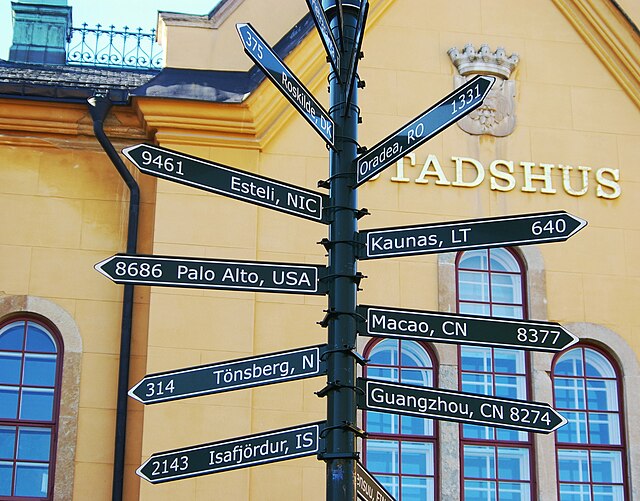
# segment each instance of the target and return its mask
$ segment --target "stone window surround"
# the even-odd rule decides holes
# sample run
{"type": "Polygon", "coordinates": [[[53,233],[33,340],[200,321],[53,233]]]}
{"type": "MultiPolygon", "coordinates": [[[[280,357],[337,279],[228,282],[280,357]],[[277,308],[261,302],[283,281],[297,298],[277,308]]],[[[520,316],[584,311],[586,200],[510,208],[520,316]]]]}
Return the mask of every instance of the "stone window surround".
{"type": "Polygon", "coordinates": [[[0,294],[0,321],[17,314],[45,318],[59,331],[63,344],[63,366],[57,446],[55,464],[55,470],[54,501],[65,501],[73,498],[74,475],[74,466],[77,436],[80,387],[80,374],[82,351],[82,340],[75,321],[68,312],[56,304],[44,298],[24,295],[6,295],[0,294]]]}

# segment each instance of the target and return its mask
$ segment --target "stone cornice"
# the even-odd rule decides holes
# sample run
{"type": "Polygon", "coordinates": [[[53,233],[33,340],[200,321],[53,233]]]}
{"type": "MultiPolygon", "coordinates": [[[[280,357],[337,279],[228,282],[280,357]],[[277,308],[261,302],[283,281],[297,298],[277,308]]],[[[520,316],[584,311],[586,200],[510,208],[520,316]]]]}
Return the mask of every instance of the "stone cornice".
{"type": "Polygon", "coordinates": [[[624,14],[610,0],[552,0],[555,4],[606,67],[637,106],[640,107],[640,35],[635,27],[624,14]]]}

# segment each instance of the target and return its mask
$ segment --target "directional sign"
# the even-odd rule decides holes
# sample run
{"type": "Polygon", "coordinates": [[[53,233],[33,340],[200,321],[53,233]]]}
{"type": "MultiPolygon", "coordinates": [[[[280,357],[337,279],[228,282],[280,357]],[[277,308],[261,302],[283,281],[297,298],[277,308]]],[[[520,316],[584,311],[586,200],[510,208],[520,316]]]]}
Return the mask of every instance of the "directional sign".
{"type": "Polygon", "coordinates": [[[324,46],[326,50],[333,68],[338,78],[340,74],[340,52],[337,44],[330,27],[320,0],[306,0],[310,11],[314,20],[324,46]]]}
{"type": "Polygon", "coordinates": [[[263,71],[268,78],[278,87],[283,94],[331,147],[334,147],[334,137],[335,131],[334,123],[327,113],[312,95],[249,23],[237,23],[236,27],[244,45],[245,52],[263,71]]]}
{"type": "Polygon", "coordinates": [[[348,67],[348,73],[345,80],[347,88],[345,95],[346,97],[346,102],[344,107],[347,113],[352,99],[353,86],[355,86],[357,70],[364,32],[369,8],[369,4],[368,0],[362,0],[362,1],[356,26],[355,39],[351,53],[348,67]]]}
{"type": "Polygon", "coordinates": [[[578,338],[558,323],[482,317],[462,314],[443,313],[362,305],[357,308],[359,316],[358,331],[360,335],[459,344],[502,347],[540,351],[559,352],[578,342],[578,338]]]}
{"type": "Polygon", "coordinates": [[[359,253],[358,258],[363,260],[390,257],[448,252],[457,250],[486,248],[503,246],[535,244],[564,241],[586,226],[587,222],[564,211],[550,212],[480,219],[423,225],[373,229],[359,232],[359,239],[363,247],[359,253]]]}
{"type": "Polygon", "coordinates": [[[317,454],[321,446],[320,432],[327,425],[323,421],[305,425],[216,442],[154,454],[135,472],[141,477],[154,484],[275,462],[317,454]]]}
{"type": "Polygon", "coordinates": [[[455,122],[480,106],[495,81],[495,77],[481,75],[474,78],[460,87],[422,114],[355,159],[356,165],[356,186],[359,186],[455,122]]]}
{"type": "Polygon", "coordinates": [[[131,397],[145,404],[169,401],[271,384],[318,376],[326,373],[326,365],[321,359],[321,354],[327,349],[325,344],[305,348],[195,367],[147,375],[128,392],[131,397]]]}
{"type": "Polygon", "coordinates": [[[143,172],[147,174],[243,201],[300,217],[328,224],[323,212],[328,203],[329,197],[324,194],[305,189],[220,164],[200,159],[161,147],[144,144],[139,144],[124,149],[123,154],[143,172]]]}
{"type": "Polygon", "coordinates": [[[363,501],[396,501],[394,497],[389,494],[378,480],[358,461],[356,461],[355,471],[356,481],[356,492],[357,498],[363,501]]]}
{"type": "Polygon", "coordinates": [[[179,257],[117,254],[96,264],[95,269],[117,283],[129,283],[140,285],[200,288],[263,292],[292,293],[322,295],[328,292],[324,282],[318,280],[326,274],[326,267],[317,265],[296,265],[276,263],[202,259],[179,257]]]}
{"type": "Polygon", "coordinates": [[[361,409],[474,424],[495,426],[523,431],[550,433],[566,423],[566,419],[547,404],[509,399],[447,390],[435,389],[396,383],[390,383],[362,378],[358,378],[357,386],[362,391],[358,396],[358,405],[361,409]]]}

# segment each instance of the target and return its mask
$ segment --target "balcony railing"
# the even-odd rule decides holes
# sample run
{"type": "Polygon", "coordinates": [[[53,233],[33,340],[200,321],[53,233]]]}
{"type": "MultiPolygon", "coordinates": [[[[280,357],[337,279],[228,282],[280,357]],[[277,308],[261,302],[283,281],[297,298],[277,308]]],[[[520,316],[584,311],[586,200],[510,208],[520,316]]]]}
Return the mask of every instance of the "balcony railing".
{"type": "Polygon", "coordinates": [[[162,69],[162,50],[156,42],[155,29],[148,33],[143,33],[141,28],[130,30],[126,25],[121,32],[112,25],[106,30],[99,24],[94,28],[89,28],[87,23],[83,23],[81,28],[72,28],[70,40],[67,49],[67,63],[71,65],[79,65],[126,69],[162,69]]]}

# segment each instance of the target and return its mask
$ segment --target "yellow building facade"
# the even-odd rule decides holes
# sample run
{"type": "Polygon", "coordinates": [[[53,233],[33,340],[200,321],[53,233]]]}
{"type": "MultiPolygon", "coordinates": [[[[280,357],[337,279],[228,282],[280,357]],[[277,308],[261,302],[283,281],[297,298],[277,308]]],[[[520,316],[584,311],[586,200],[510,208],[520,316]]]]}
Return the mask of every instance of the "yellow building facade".
{"type": "MultiPolygon", "coordinates": [[[[359,411],[358,426],[370,434],[359,442],[362,462],[400,499],[632,500],[640,498],[640,434],[633,426],[640,413],[635,390],[640,382],[640,324],[635,310],[640,291],[639,175],[636,164],[640,151],[640,12],[634,3],[603,0],[506,1],[371,0],[358,74],[367,83],[358,93],[360,146],[373,146],[476,74],[497,75],[496,91],[480,110],[450,127],[358,188],[358,205],[371,213],[358,221],[361,230],[564,210],[589,223],[566,242],[362,261],[358,304],[560,322],[580,340],[562,354],[449,344],[359,338],[357,350],[370,360],[362,375],[552,404],[570,421],[564,430],[549,434],[506,433],[444,421],[425,422],[359,411]]],[[[120,482],[124,500],[325,500],[325,464],[314,456],[152,485],[135,474],[138,467],[155,453],[325,420],[326,400],[316,395],[328,382],[322,377],[148,405],[128,399],[123,479],[114,479],[124,289],[98,273],[93,265],[126,250],[131,195],[113,163],[95,138],[95,117],[85,99],[100,90],[114,101],[103,122],[106,135],[117,150],[145,142],[312,190],[328,176],[329,150],[311,127],[244,53],[235,23],[251,23],[327,109],[327,56],[304,2],[224,0],[207,16],[160,12],[157,25],[166,68],[137,79],[100,73],[105,82],[68,88],[62,66],[6,63],[0,69],[0,346],[0,397],[6,410],[0,415],[0,499],[17,499],[16,487],[36,477],[43,482],[41,500],[107,500],[120,482]],[[48,453],[30,454],[29,443],[44,445],[48,453]],[[29,383],[28,371],[48,381],[29,383]],[[42,405],[52,407],[48,415],[37,414],[42,405]],[[36,334],[51,344],[36,345],[36,334]]],[[[328,335],[320,323],[328,306],[324,296],[134,286],[128,388],[150,374],[322,344],[328,335]]],[[[140,188],[138,254],[325,265],[327,226],[146,175],[127,161],[126,166],[140,188]]]]}

